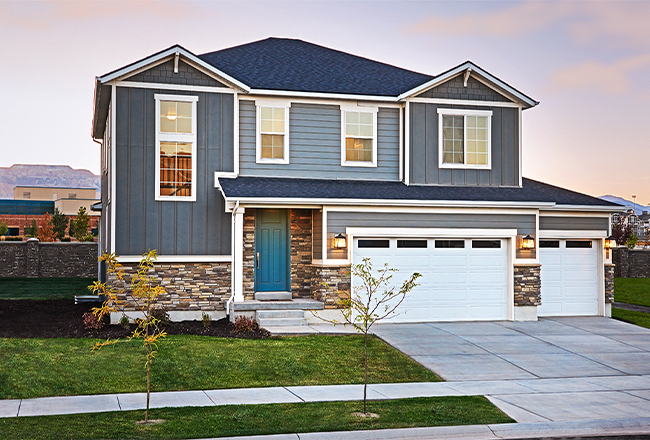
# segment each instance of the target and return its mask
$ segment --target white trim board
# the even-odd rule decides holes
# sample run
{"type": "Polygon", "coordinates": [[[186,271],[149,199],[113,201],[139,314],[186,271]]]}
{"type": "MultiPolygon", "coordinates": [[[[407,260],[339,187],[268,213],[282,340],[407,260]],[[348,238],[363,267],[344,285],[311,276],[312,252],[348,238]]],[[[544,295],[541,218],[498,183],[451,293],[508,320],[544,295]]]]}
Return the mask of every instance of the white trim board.
{"type": "Polygon", "coordinates": [[[608,236],[608,230],[539,230],[539,238],[542,239],[570,239],[574,238],[597,239],[604,238],[608,236]]]}
{"type": "MultiPolygon", "coordinates": [[[[159,255],[156,260],[156,263],[201,263],[224,262],[231,262],[232,257],[228,255],[159,255]]],[[[117,256],[118,261],[122,263],[140,262],[143,257],[139,255],[117,256]]]]}
{"type": "Polygon", "coordinates": [[[320,98],[306,98],[298,96],[267,96],[269,95],[240,94],[239,99],[243,101],[254,101],[259,99],[280,100],[289,101],[293,104],[310,104],[338,106],[344,105],[348,106],[352,105],[361,106],[375,106],[381,108],[401,108],[403,104],[395,102],[380,102],[380,103],[373,101],[370,102],[362,96],[355,96],[349,99],[333,98],[324,97],[320,98]]]}
{"type": "Polygon", "coordinates": [[[117,82],[117,86],[121,87],[138,88],[169,90],[174,90],[198,92],[237,94],[236,90],[220,87],[200,86],[156,83],[138,82],[124,80],[117,82]]]}
{"type": "Polygon", "coordinates": [[[473,238],[500,238],[507,239],[517,237],[517,229],[485,229],[467,228],[465,229],[459,228],[372,228],[346,227],[346,234],[354,237],[354,238],[370,236],[375,237],[379,236],[386,237],[427,237],[462,238],[466,239],[473,238]]]}
{"type": "Polygon", "coordinates": [[[523,106],[517,103],[498,101],[487,101],[467,100],[455,99],[433,98],[413,97],[408,100],[414,103],[435,104],[462,105],[466,105],[486,107],[498,107],[517,108],[521,109],[523,106]]]}

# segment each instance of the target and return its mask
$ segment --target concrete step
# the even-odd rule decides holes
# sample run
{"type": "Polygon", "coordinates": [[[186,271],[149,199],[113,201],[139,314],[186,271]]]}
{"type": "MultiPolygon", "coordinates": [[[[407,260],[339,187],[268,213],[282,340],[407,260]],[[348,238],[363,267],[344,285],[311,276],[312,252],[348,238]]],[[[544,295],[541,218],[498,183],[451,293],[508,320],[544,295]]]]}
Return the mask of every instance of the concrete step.
{"type": "Polygon", "coordinates": [[[274,327],[297,326],[303,326],[307,321],[303,318],[258,318],[258,324],[263,328],[270,327],[274,327]]]}
{"type": "Polygon", "coordinates": [[[292,296],[291,292],[277,291],[279,292],[255,292],[255,299],[259,301],[266,301],[291,300],[292,296]]]}
{"type": "Polygon", "coordinates": [[[233,302],[231,305],[234,311],[246,311],[269,310],[320,310],[324,309],[324,303],[313,299],[295,299],[290,301],[265,301],[249,300],[242,302],[233,302]]]}
{"type": "Polygon", "coordinates": [[[304,319],[304,310],[257,310],[257,318],[260,319],[286,318],[304,319]]]}

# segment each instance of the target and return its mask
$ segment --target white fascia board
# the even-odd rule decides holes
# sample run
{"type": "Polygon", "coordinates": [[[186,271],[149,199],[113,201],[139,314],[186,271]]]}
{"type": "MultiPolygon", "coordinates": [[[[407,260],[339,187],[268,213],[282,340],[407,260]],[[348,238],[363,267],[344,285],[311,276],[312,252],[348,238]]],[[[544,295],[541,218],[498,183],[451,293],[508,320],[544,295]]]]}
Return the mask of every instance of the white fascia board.
{"type": "MultiPolygon", "coordinates": [[[[230,88],[207,86],[194,86],[174,84],[152,83],[129,81],[127,80],[117,81],[117,86],[121,87],[138,88],[161,90],[187,91],[194,92],[222,93],[235,94],[238,92],[230,88]]],[[[178,97],[183,95],[174,95],[178,97]]]]}
{"type": "Polygon", "coordinates": [[[394,103],[398,101],[398,97],[367,95],[345,94],[317,92],[306,92],[282,90],[250,89],[248,93],[252,94],[270,96],[295,97],[320,98],[326,99],[343,100],[373,101],[394,103]]]}
{"type": "Polygon", "coordinates": [[[118,70],[114,72],[98,78],[101,83],[105,83],[122,77],[134,71],[165,58],[172,56],[178,53],[182,55],[192,62],[230,83],[246,91],[250,91],[250,87],[238,80],[228,75],[211,65],[205,62],[190,52],[177,45],[155,55],[146,58],[138,62],[118,70]]]}
{"type": "MultiPolygon", "coordinates": [[[[232,259],[230,255],[170,255],[157,256],[156,263],[201,263],[224,262],[231,262],[232,259]]],[[[125,263],[140,262],[143,256],[139,255],[130,256],[118,256],[117,259],[119,263],[125,263]]]]}
{"type": "Polygon", "coordinates": [[[512,102],[498,101],[487,101],[465,100],[457,99],[435,98],[422,98],[414,97],[409,99],[409,101],[414,103],[435,104],[464,105],[488,107],[498,107],[515,108],[522,109],[522,104],[512,102]]]}
{"type": "Polygon", "coordinates": [[[355,237],[364,237],[368,236],[379,237],[434,237],[457,238],[512,238],[516,237],[518,233],[516,229],[490,229],[460,228],[374,228],[350,227],[346,229],[346,234],[355,237]]]}
{"type": "Polygon", "coordinates": [[[540,211],[540,217],[578,217],[601,218],[610,218],[611,214],[608,212],[601,212],[569,211],[540,211]]]}
{"type": "Polygon", "coordinates": [[[608,236],[608,230],[539,230],[539,239],[546,239],[550,238],[557,239],[567,238],[569,239],[574,238],[597,239],[604,238],[608,236]]]}
{"type": "Polygon", "coordinates": [[[484,77],[527,104],[531,107],[535,107],[538,103],[523,94],[497,78],[486,72],[477,66],[470,62],[466,62],[441,76],[436,77],[426,83],[419,86],[398,96],[398,101],[415,95],[425,90],[436,86],[442,83],[464,71],[470,68],[475,72],[484,77]]]}
{"type": "Polygon", "coordinates": [[[602,206],[594,205],[596,206],[586,205],[558,205],[556,204],[551,207],[552,210],[563,211],[570,211],[593,212],[609,212],[613,213],[620,212],[625,209],[623,206],[619,207],[606,206],[602,206]]]}
{"type": "Polygon", "coordinates": [[[311,206],[315,205],[364,206],[420,206],[443,207],[467,207],[520,208],[528,208],[539,209],[552,207],[555,204],[551,202],[546,203],[542,202],[506,202],[484,201],[449,201],[427,200],[403,200],[369,199],[343,199],[321,198],[270,198],[236,197],[226,197],[227,203],[233,203],[239,200],[241,204],[269,206],[284,205],[289,206],[298,205],[311,206]]]}

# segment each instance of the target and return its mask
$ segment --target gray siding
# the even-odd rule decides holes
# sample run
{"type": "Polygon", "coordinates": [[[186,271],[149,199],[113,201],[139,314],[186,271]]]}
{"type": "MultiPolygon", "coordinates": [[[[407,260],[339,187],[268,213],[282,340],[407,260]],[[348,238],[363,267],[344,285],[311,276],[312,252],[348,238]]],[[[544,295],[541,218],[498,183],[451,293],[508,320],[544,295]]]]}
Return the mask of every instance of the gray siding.
{"type": "MultiPolygon", "coordinates": [[[[328,212],[327,225],[327,239],[329,244],[336,233],[345,233],[345,227],[390,228],[454,228],[461,229],[465,228],[496,229],[517,229],[518,235],[535,234],[536,219],[534,215],[481,214],[400,213],[346,212],[328,212]]],[[[347,250],[334,250],[328,245],[328,258],[347,258],[347,250]]]]}
{"type": "Polygon", "coordinates": [[[335,179],[399,180],[399,109],[387,108],[380,108],[377,119],[378,131],[377,149],[378,159],[377,168],[351,167],[341,167],[341,112],[338,105],[299,104],[294,102],[290,108],[289,131],[289,164],[256,164],[256,111],[255,102],[243,99],[240,103],[240,174],[244,176],[288,177],[335,179]]]}
{"type": "Polygon", "coordinates": [[[230,215],[224,212],[224,201],[219,191],[214,188],[214,171],[233,171],[233,95],[210,93],[188,93],[157,90],[118,87],[117,93],[116,150],[117,155],[116,178],[116,252],[120,255],[139,255],[150,249],[157,249],[160,255],[230,255],[230,215]],[[155,201],[155,93],[191,94],[199,97],[197,108],[196,202],[155,201]]]}
{"type": "Polygon", "coordinates": [[[489,87],[472,77],[468,79],[467,87],[464,86],[464,73],[462,73],[438,86],[421,93],[418,97],[430,98],[449,99],[475,100],[480,101],[489,101],[512,102],[507,97],[489,87]]]}
{"type": "Polygon", "coordinates": [[[609,219],[605,218],[585,217],[581,217],[539,216],[539,230],[608,230],[609,226],[609,219]]]}
{"type": "Polygon", "coordinates": [[[411,172],[410,183],[444,185],[488,186],[519,186],[519,131],[518,110],[514,108],[486,107],[414,103],[410,107],[409,129],[410,133],[410,166],[411,172]],[[491,170],[481,170],[445,169],[438,166],[438,108],[473,109],[492,110],[491,143],[491,170]]]}
{"type": "Polygon", "coordinates": [[[322,259],[322,233],[323,235],[322,226],[322,210],[312,210],[312,258],[318,260],[322,259]]]}
{"type": "Polygon", "coordinates": [[[189,85],[199,86],[222,87],[229,87],[198,70],[179,59],[178,73],[174,73],[174,60],[172,59],[126,79],[129,81],[155,83],[189,85]]]}

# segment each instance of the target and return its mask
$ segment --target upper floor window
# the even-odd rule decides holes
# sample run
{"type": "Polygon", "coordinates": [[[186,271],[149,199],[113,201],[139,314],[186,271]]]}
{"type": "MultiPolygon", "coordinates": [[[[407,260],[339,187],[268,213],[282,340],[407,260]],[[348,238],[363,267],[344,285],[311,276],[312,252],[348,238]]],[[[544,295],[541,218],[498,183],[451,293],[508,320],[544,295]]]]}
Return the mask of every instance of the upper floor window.
{"type": "Polygon", "coordinates": [[[196,201],[196,103],[199,97],[180,95],[167,95],[155,94],[156,105],[156,200],[173,200],[196,201]]]}
{"type": "Polygon", "coordinates": [[[342,121],[342,127],[341,166],[356,166],[377,167],[377,108],[373,108],[353,106],[347,107],[341,105],[342,121]]]}
{"type": "Polygon", "coordinates": [[[444,168],[462,168],[487,169],[491,168],[491,111],[451,109],[438,109],[439,119],[439,167],[444,168]]]}
{"type": "Polygon", "coordinates": [[[266,163],[289,164],[289,114],[290,102],[266,100],[256,100],[257,114],[257,130],[256,163],[266,163]]]}

